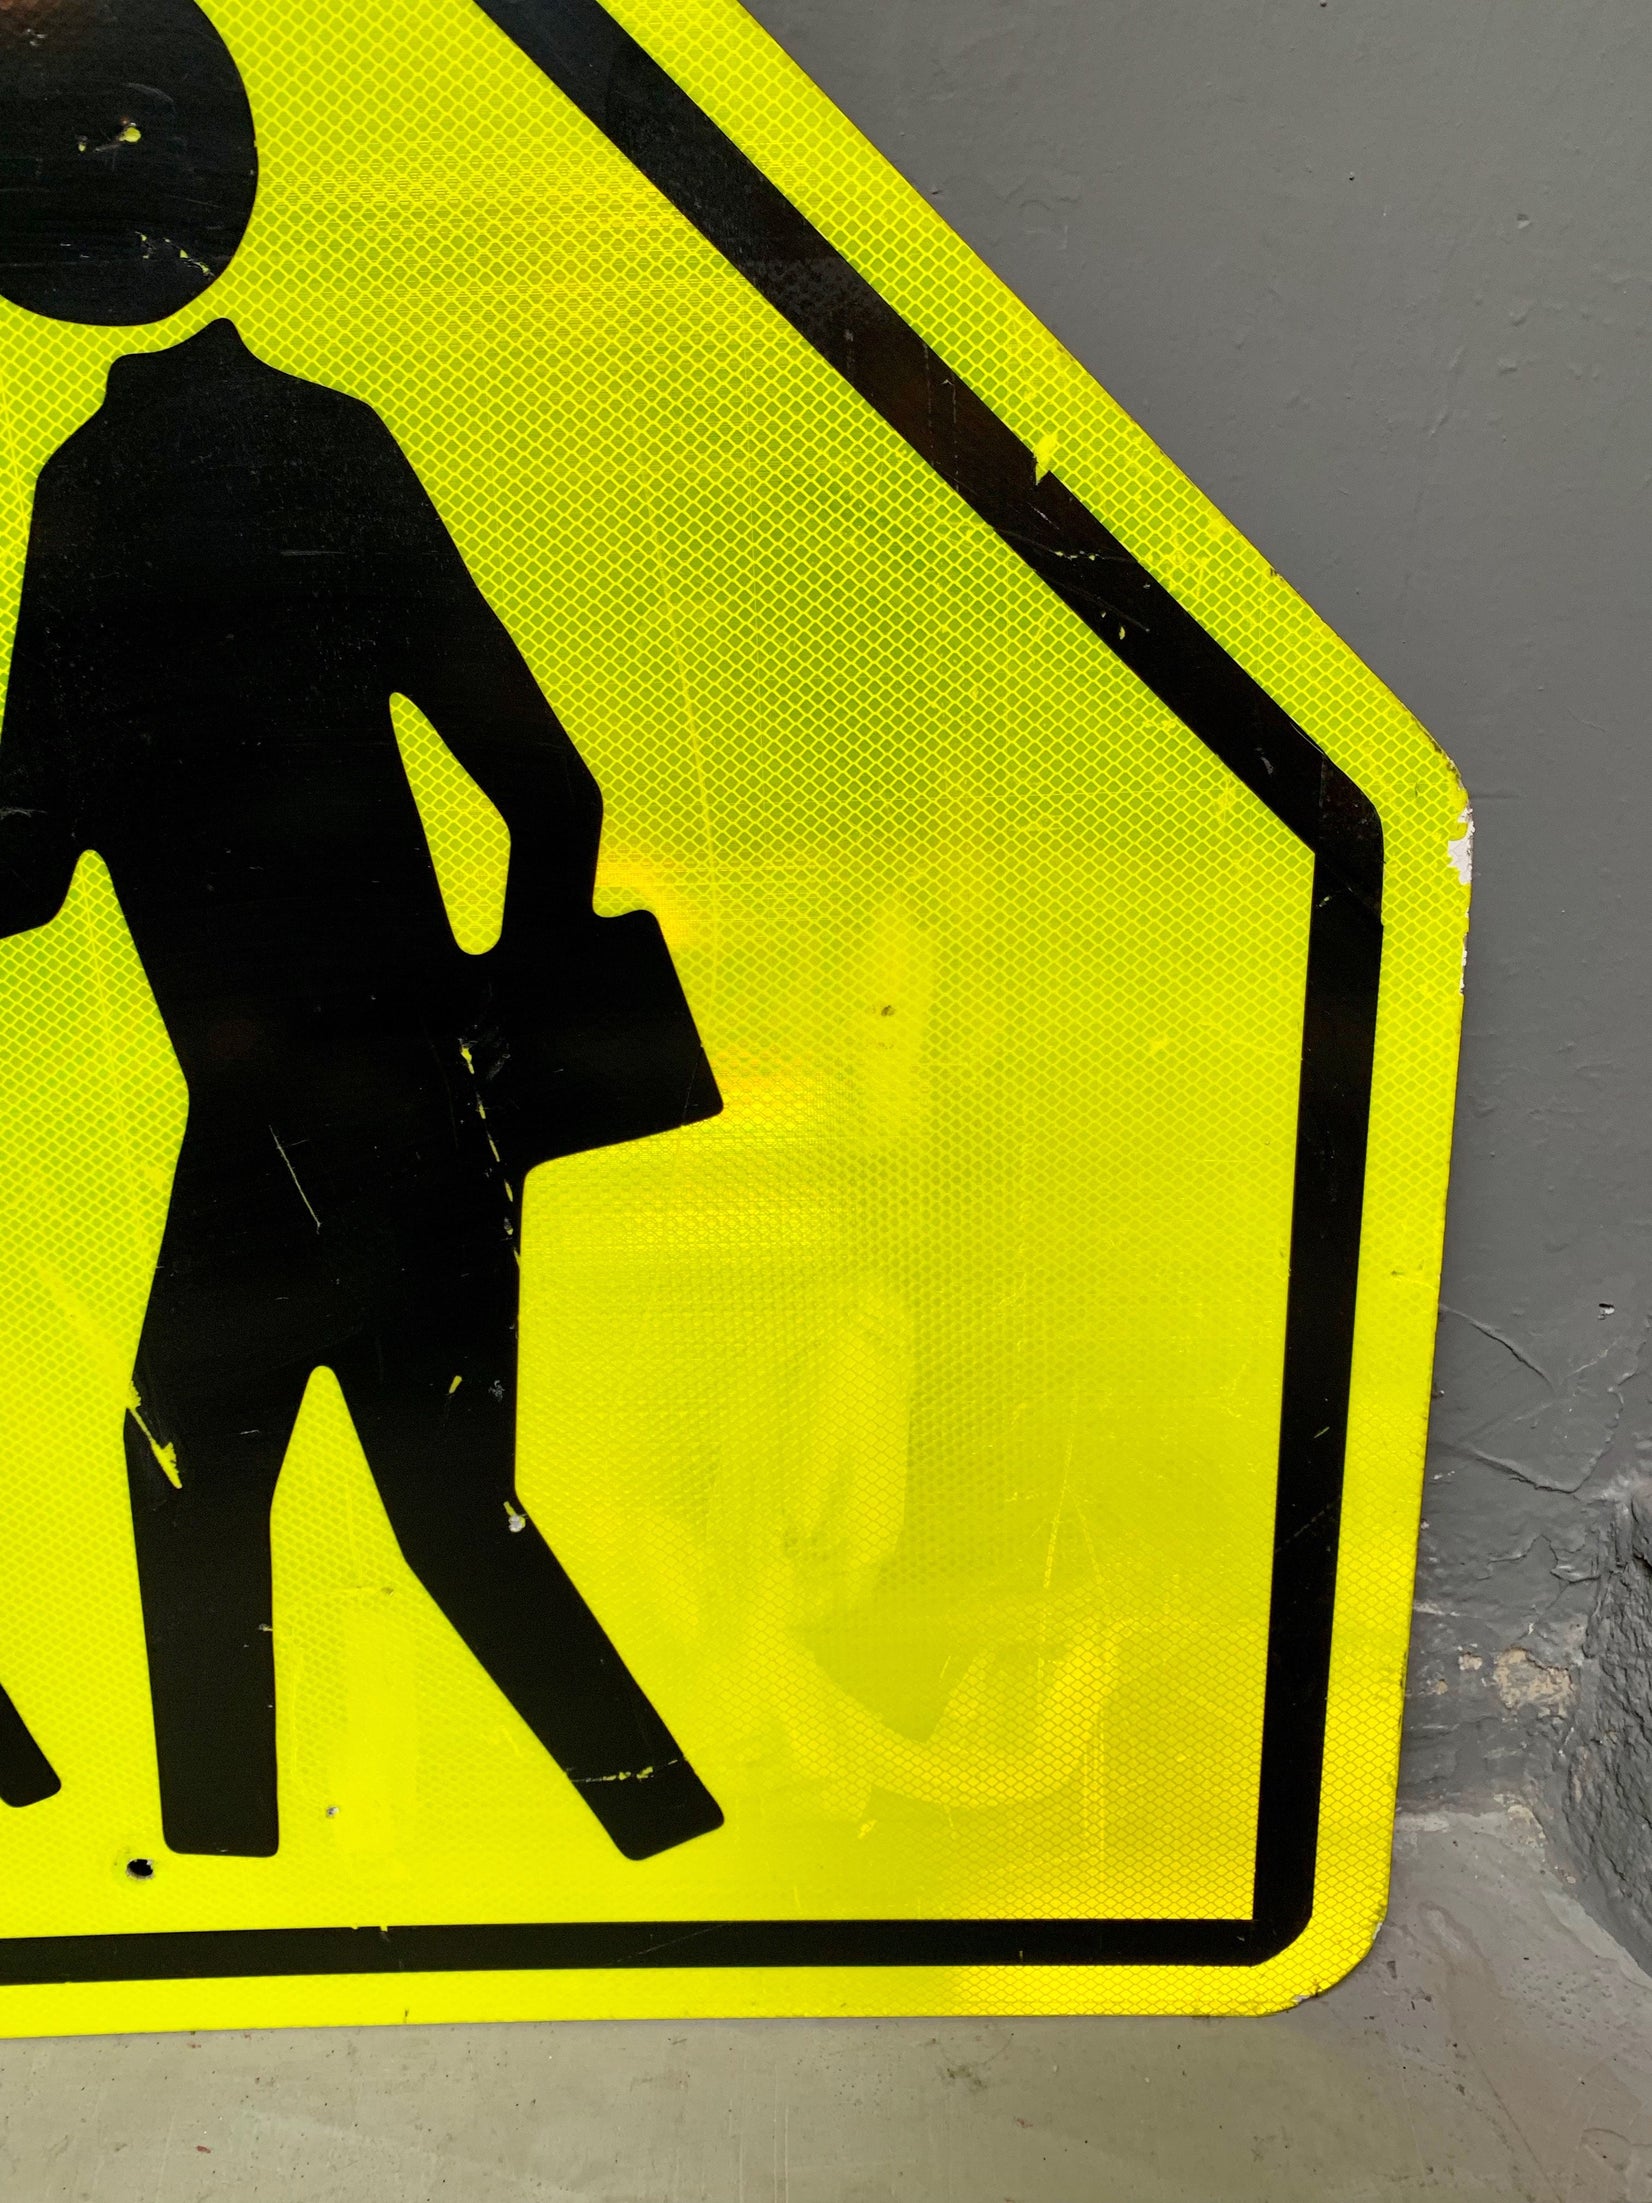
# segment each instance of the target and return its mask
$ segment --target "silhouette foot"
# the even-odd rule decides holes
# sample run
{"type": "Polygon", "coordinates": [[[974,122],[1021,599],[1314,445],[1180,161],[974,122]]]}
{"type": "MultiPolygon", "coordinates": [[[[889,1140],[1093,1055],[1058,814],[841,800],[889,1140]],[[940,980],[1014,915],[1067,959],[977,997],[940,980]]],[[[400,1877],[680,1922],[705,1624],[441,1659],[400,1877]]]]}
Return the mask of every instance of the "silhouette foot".
{"type": "Polygon", "coordinates": [[[274,1815],[259,1811],[255,1804],[238,1814],[229,1800],[214,1801],[204,1797],[198,1800],[163,1802],[162,1817],[163,1836],[167,1849],[175,1854],[264,1858],[276,1856],[279,1846],[279,1830],[274,1815]]]}
{"type": "Polygon", "coordinates": [[[723,1826],[723,1811],[685,1760],[672,1760],[660,1766],[625,1775],[575,1778],[577,1788],[621,1853],[631,1860],[643,1860],[723,1826]]]}

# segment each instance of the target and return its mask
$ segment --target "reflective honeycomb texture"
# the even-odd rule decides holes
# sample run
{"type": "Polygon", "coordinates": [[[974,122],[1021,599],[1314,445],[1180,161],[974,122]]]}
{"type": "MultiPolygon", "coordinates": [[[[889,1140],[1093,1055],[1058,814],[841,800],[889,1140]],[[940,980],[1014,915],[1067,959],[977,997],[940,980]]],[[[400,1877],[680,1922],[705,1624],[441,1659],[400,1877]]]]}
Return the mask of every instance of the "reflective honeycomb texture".
{"type": "MultiPolygon", "coordinates": [[[[728,1813],[722,1832],[639,1866],[621,1858],[413,1581],[391,1538],[333,1379],[314,1377],[275,1509],[283,1845],[273,1861],[171,1856],[161,1840],[120,1428],[186,1097],[104,870],[89,856],[57,922],[0,946],[0,1674],[65,1779],[55,1800],[0,1817],[0,1934],[395,1922],[1245,1915],[1249,1913],[1310,858],[467,0],[207,0],[244,76],[259,134],[262,192],[239,259],[197,305],[141,331],[60,326],[0,305],[0,629],[10,630],[35,474],[99,401],[109,361],[228,315],[264,360],[368,400],[395,433],[606,793],[600,908],[659,914],[728,1104],[715,1122],[541,1168],[526,1193],[521,1495],[728,1813]]],[[[0,2028],[23,2030],[585,2013],[1265,2010],[1329,1982],[1361,1955],[1382,1912],[1459,1009],[1461,788],[1418,726],[730,0],[617,0],[619,17],[929,341],[1376,800],[1388,835],[1387,937],[1317,1914],[1297,1947],[1264,1967],[503,1974],[0,1991],[0,2028]]],[[[411,706],[396,728],[460,944],[478,951],[496,932],[509,843],[502,823],[411,706]]]]}

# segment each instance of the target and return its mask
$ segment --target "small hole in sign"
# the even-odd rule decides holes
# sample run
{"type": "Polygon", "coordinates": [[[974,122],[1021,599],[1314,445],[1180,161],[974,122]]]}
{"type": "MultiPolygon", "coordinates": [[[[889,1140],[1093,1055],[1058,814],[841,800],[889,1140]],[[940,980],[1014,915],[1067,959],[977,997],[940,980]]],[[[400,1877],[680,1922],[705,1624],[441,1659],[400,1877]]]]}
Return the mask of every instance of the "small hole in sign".
{"type": "Polygon", "coordinates": [[[150,1859],[140,1857],[128,1861],[125,1871],[130,1878],[143,1881],[153,1878],[155,1871],[154,1864],[150,1859]]]}

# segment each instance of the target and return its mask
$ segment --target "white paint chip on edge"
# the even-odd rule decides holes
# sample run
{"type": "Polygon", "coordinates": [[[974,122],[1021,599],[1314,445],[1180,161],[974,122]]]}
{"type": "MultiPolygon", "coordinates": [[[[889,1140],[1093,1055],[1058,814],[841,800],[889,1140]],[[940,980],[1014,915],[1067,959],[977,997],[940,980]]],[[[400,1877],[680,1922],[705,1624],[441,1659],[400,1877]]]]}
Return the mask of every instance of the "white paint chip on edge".
{"type": "Polygon", "coordinates": [[[1463,831],[1460,837],[1448,841],[1447,856],[1461,884],[1466,887],[1470,884],[1472,875],[1474,822],[1471,808],[1465,807],[1458,819],[1463,831]]]}

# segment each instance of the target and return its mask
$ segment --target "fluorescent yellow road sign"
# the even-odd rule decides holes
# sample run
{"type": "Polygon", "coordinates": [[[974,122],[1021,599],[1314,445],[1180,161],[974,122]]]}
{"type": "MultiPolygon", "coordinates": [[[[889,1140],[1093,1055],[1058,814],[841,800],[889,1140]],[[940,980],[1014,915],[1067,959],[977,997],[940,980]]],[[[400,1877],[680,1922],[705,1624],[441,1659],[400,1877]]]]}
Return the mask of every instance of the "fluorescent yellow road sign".
{"type": "Polygon", "coordinates": [[[1424,732],[730,0],[309,0],[114,0],[92,44],[57,43],[63,0],[4,19],[0,107],[38,160],[0,235],[8,697],[0,753],[0,2027],[9,2032],[623,2014],[1263,2011],[1327,1985],[1363,1955],[1384,1901],[1460,1004],[1468,842],[1463,790],[1424,732]]]}

